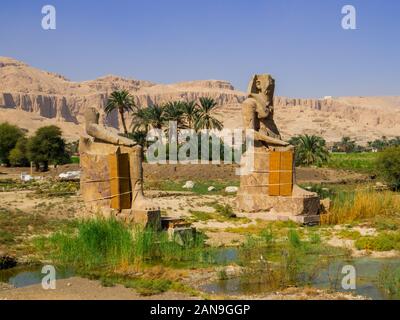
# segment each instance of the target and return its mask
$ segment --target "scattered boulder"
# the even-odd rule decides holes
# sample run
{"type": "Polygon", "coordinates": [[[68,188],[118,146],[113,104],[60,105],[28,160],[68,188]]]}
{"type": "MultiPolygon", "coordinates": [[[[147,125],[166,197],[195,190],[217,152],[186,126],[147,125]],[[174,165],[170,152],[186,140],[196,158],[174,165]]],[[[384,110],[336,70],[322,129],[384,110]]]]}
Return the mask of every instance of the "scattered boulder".
{"type": "Polygon", "coordinates": [[[385,184],[384,184],[381,182],[376,182],[374,188],[377,191],[384,191],[389,189],[389,187],[385,184]]]}
{"type": "Polygon", "coordinates": [[[194,187],[195,183],[192,181],[186,181],[186,182],[182,187],[182,188],[187,189],[192,189],[194,187]]]}
{"type": "Polygon", "coordinates": [[[25,173],[21,173],[20,176],[21,181],[26,182],[28,182],[34,179],[33,178],[31,175],[25,173]]]}
{"type": "Polygon", "coordinates": [[[0,252],[0,270],[7,269],[11,268],[16,266],[17,262],[15,258],[1,251],[0,252]]]}
{"type": "Polygon", "coordinates": [[[59,174],[59,178],[62,180],[79,180],[81,175],[81,171],[69,171],[59,174]]]}
{"type": "Polygon", "coordinates": [[[332,202],[330,198],[327,198],[320,200],[321,212],[323,213],[327,213],[329,210],[331,206],[331,202],[332,202]]]}
{"type": "Polygon", "coordinates": [[[229,186],[225,188],[225,192],[228,193],[234,193],[238,192],[238,187],[234,186],[229,186]]]}
{"type": "Polygon", "coordinates": [[[215,190],[215,187],[213,186],[209,186],[208,189],[209,193],[210,192],[215,190]]]}

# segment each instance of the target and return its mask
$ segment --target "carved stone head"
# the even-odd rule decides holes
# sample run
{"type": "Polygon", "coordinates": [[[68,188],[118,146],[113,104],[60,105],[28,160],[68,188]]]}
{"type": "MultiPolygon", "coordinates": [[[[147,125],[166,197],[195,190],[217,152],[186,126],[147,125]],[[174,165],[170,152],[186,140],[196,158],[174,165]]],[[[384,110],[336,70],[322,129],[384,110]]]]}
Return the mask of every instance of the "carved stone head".
{"type": "Polygon", "coordinates": [[[248,93],[251,95],[262,95],[266,97],[268,101],[272,103],[274,94],[275,85],[275,81],[270,74],[257,74],[252,77],[252,78],[249,84],[248,89],[248,93]]]}
{"type": "Polygon", "coordinates": [[[99,113],[95,108],[91,107],[90,107],[88,108],[87,108],[84,114],[85,120],[86,125],[94,124],[98,124],[99,122],[99,118],[100,114],[99,113]]]}

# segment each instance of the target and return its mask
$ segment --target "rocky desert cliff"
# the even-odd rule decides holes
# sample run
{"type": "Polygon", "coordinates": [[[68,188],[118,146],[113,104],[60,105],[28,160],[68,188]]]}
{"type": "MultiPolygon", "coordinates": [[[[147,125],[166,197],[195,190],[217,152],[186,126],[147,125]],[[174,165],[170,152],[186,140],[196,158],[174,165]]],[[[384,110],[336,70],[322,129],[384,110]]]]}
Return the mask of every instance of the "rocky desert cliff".
{"type": "MultiPolygon", "coordinates": [[[[172,100],[190,100],[205,96],[214,98],[220,104],[216,114],[224,123],[226,127],[236,128],[241,126],[240,103],[245,99],[246,93],[236,90],[228,81],[214,80],[191,81],[171,84],[159,84],[148,81],[128,79],[110,75],[93,80],[81,82],[73,82],[60,75],[36,69],[22,62],[10,58],[0,57],[0,121],[6,121],[17,124],[31,132],[42,125],[55,124],[61,127],[67,139],[76,139],[82,131],[83,114],[86,108],[94,106],[101,112],[103,122],[118,129],[118,117],[116,113],[106,116],[103,111],[108,95],[115,89],[126,89],[134,96],[137,105],[145,107],[150,104],[166,102],[172,100]]],[[[304,133],[321,135],[330,142],[339,140],[343,136],[347,135],[362,143],[378,138],[384,135],[388,137],[400,136],[400,97],[344,97],[320,99],[299,99],[276,97],[275,101],[276,111],[276,120],[284,138],[304,133]]]]}

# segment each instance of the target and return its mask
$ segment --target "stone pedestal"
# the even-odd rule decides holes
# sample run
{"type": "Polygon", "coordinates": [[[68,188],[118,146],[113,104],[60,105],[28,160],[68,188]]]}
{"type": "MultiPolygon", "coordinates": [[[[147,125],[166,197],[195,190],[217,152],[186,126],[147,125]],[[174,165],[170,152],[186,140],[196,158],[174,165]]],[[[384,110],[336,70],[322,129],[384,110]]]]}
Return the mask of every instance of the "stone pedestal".
{"type": "MultiPolygon", "coordinates": [[[[120,154],[131,154],[133,149],[128,147],[94,141],[90,138],[86,137],[82,137],[79,144],[81,173],[80,188],[81,195],[85,203],[87,210],[90,214],[98,214],[102,216],[114,216],[126,222],[138,224],[144,226],[153,226],[157,228],[160,226],[160,210],[143,210],[131,207],[132,187],[130,182],[129,171],[125,169],[122,178],[120,171],[112,161],[110,161],[110,156],[120,154]],[[116,185],[119,179],[123,179],[124,191],[116,185]],[[124,201],[116,201],[116,195],[121,193],[125,197],[124,201]]],[[[130,157],[125,157],[128,162],[130,157]]],[[[128,163],[127,166],[133,165],[128,163]]]]}
{"type": "Polygon", "coordinates": [[[129,153],[129,148],[128,148],[106,143],[95,142],[90,138],[82,137],[79,144],[81,173],[80,188],[80,192],[87,208],[92,211],[100,211],[106,215],[111,214],[112,211],[111,206],[112,194],[111,196],[110,171],[109,155],[116,154],[119,147],[122,152],[129,153]]]}
{"type": "Polygon", "coordinates": [[[254,149],[253,158],[250,153],[245,153],[242,158],[241,167],[240,187],[237,196],[237,205],[238,209],[244,212],[261,212],[265,211],[272,219],[279,220],[292,220],[302,223],[314,223],[319,221],[320,200],[317,194],[300,188],[295,182],[295,169],[291,161],[289,168],[287,160],[293,151],[283,148],[275,151],[289,152],[282,159],[281,166],[277,165],[274,159],[276,155],[265,147],[258,147],[254,149]]]}

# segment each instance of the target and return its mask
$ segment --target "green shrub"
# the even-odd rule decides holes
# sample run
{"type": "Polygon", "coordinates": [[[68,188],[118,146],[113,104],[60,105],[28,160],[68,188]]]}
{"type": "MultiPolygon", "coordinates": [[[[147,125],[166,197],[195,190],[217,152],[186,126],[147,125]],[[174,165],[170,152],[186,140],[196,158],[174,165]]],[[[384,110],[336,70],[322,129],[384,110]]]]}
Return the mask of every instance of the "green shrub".
{"type": "Polygon", "coordinates": [[[384,232],[374,236],[367,236],[358,238],[355,243],[356,248],[360,250],[364,249],[376,251],[387,251],[395,249],[397,250],[400,249],[400,234],[395,233],[391,232],[384,232]]]}
{"type": "Polygon", "coordinates": [[[30,138],[27,145],[28,155],[29,159],[34,162],[37,170],[39,169],[42,164],[44,172],[48,170],[48,165],[51,163],[56,164],[62,164],[70,162],[70,157],[66,150],[66,144],[62,136],[61,129],[56,126],[51,125],[39,128],[35,133],[35,135],[30,138]]]}
{"type": "Polygon", "coordinates": [[[85,269],[94,269],[100,267],[125,267],[131,265],[140,265],[144,263],[159,263],[168,265],[185,263],[190,264],[203,263],[207,264],[214,261],[213,252],[204,246],[204,237],[198,232],[182,244],[176,239],[171,239],[166,232],[158,232],[148,229],[132,228],[113,218],[108,219],[100,218],[81,221],[77,225],[77,230],[76,234],[57,233],[44,240],[47,244],[40,243],[42,250],[51,251],[55,260],[61,263],[71,265],[85,269]]]}
{"type": "Polygon", "coordinates": [[[391,147],[383,150],[379,155],[377,159],[377,167],[378,171],[389,185],[396,190],[400,190],[400,145],[395,147],[391,147]]]}
{"type": "Polygon", "coordinates": [[[399,299],[400,297],[400,268],[394,269],[390,265],[386,265],[381,268],[381,269],[378,275],[378,283],[379,287],[383,289],[391,298],[395,298],[399,299]]]}
{"type": "Polygon", "coordinates": [[[289,140],[290,144],[295,145],[295,159],[296,165],[300,166],[302,165],[306,166],[315,165],[320,166],[325,163],[329,160],[329,153],[326,146],[326,141],[321,137],[314,135],[309,135],[305,134],[307,135],[302,135],[293,137],[289,140]]]}
{"type": "Polygon", "coordinates": [[[24,136],[24,132],[19,128],[6,122],[0,124],[0,163],[3,163],[10,166],[9,156],[12,149],[13,150],[16,145],[18,140],[24,136]]]}

